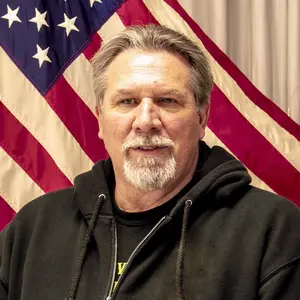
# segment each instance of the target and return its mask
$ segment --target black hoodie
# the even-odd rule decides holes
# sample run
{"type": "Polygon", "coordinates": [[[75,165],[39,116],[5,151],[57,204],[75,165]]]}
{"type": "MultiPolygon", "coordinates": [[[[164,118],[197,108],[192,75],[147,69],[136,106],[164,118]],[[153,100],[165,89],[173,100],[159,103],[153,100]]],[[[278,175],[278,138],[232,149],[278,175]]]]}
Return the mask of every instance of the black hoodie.
{"type": "Polygon", "coordinates": [[[111,186],[115,179],[111,161],[101,161],[95,165],[91,171],[80,175],[76,178],[74,187],[42,196],[26,205],[0,234],[0,300],[57,300],[61,299],[100,300],[161,300],[209,300],[300,299],[300,214],[298,208],[292,203],[273,194],[250,186],[250,178],[244,166],[219,146],[210,149],[202,142],[200,151],[207,151],[204,163],[196,173],[197,183],[184,195],[179,199],[173,209],[158,222],[133,252],[114,291],[110,296],[116,265],[116,224],[111,196],[111,186]]]}

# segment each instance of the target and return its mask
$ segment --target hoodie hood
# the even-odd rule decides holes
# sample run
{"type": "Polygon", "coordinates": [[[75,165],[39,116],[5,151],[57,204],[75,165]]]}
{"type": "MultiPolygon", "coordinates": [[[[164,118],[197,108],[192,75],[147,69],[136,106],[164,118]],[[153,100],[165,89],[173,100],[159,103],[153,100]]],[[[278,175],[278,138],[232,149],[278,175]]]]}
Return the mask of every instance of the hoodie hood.
{"type": "Polygon", "coordinates": [[[218,208],[232,205],[238,197],[234,197],[240,192],[245,192],[251,182],[251,178],[243,164],[221,147],[215,146],[211,149],[202,141],[200,148],[208,153],[203,164],[202,168],[196,170],[195,175],[197,177],[198,181],[190,191],[183,197],[172,211],[170,216],[174,217],[180,208],[187,200],[191,200],[195,204],[199,204],[208,208],[218,208]]]}
{"type": "MultiPolygon", "coordinates": [[[[227,201],[232,201],[232,197],[228,197],[243,189],[250,184],[251,179],[244,165],[224,149],[218,146],[210,148],[205,142],[200,141],[198,145],[199,149],[199,156],[197,168],[193,179],[196,183],[185,196],[184,195],[172,211],[170,216],[174,216],[187,199],[194,201],[199,201],[209,195],[209,205],[221,207],[231,204],[227,201]]],[[[101,208],[100,214],[109,215],[113,215],[113,207],[111,201],[107,201],[113,198],[113,188],[115,184],[115,179],[113,166],[110,158],[104,161],[100,161],[93,166],[92,170],[77,176],[74,183],[75,191],[75,200],[81,212],[85,216],[92,215],[97,199],[100,194],[104,194],[107,199],[103,204],[101,208]]]]}

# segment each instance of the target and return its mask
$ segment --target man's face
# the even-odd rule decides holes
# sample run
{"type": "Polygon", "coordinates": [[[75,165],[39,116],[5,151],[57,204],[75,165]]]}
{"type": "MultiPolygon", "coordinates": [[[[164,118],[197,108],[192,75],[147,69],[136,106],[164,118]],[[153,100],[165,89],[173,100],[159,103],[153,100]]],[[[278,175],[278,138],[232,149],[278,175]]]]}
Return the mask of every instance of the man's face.
{"type": "Polygon", "coordinates": [[[106,148],[112,160],[117,182],[119,178],[123,178],[138,189],[147,190],[155,190],[167,186],[171,181],[175,182],[186,175],[197,158],[198,150],[198,141],[203,138],[206,120],[207,108],[199,114],[196,109],[195,100],[192,91],[188,88],[189,72],[189,66],[181,57],[165,52],[154,52],[150,53],[132,49],[124,51],[115,58],[107,69],[107,84],[104,96],[102,110],[98,115],[99,127],[99,136],[104,142],[106,148]]]}

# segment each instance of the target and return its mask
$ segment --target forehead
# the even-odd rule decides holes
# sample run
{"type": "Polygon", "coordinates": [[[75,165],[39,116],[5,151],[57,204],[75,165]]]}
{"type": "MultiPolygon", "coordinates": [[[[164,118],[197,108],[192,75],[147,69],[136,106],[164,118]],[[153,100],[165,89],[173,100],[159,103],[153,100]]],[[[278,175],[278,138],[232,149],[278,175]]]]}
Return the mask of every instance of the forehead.
{"type": "Polygon", "coordinates": [[[186,88],[189,76],[189,65],[181,56],[166,52],[145,52],[140,50],[131,49],[122,52],[112,61],[107,70],[107,88],[113,89],[136,88],[154,88],[162,87],[184,89],[186,88]]]}

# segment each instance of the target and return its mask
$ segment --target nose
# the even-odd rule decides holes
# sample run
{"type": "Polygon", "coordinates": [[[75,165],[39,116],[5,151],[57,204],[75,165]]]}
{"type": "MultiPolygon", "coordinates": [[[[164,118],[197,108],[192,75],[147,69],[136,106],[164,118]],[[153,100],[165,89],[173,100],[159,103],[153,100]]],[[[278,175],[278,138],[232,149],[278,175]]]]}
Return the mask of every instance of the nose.
{"type": "Polygon", "coordinates": [[[159,110],[155,103],[154,103],[153,99],[149,98],[143,98],[137,107],[134,113],[135,115],[135,119],[132,126],[135,131],[144,132],[156,131],[160,131],[162,127],[162,124],[160,119],[159,110]]]}

